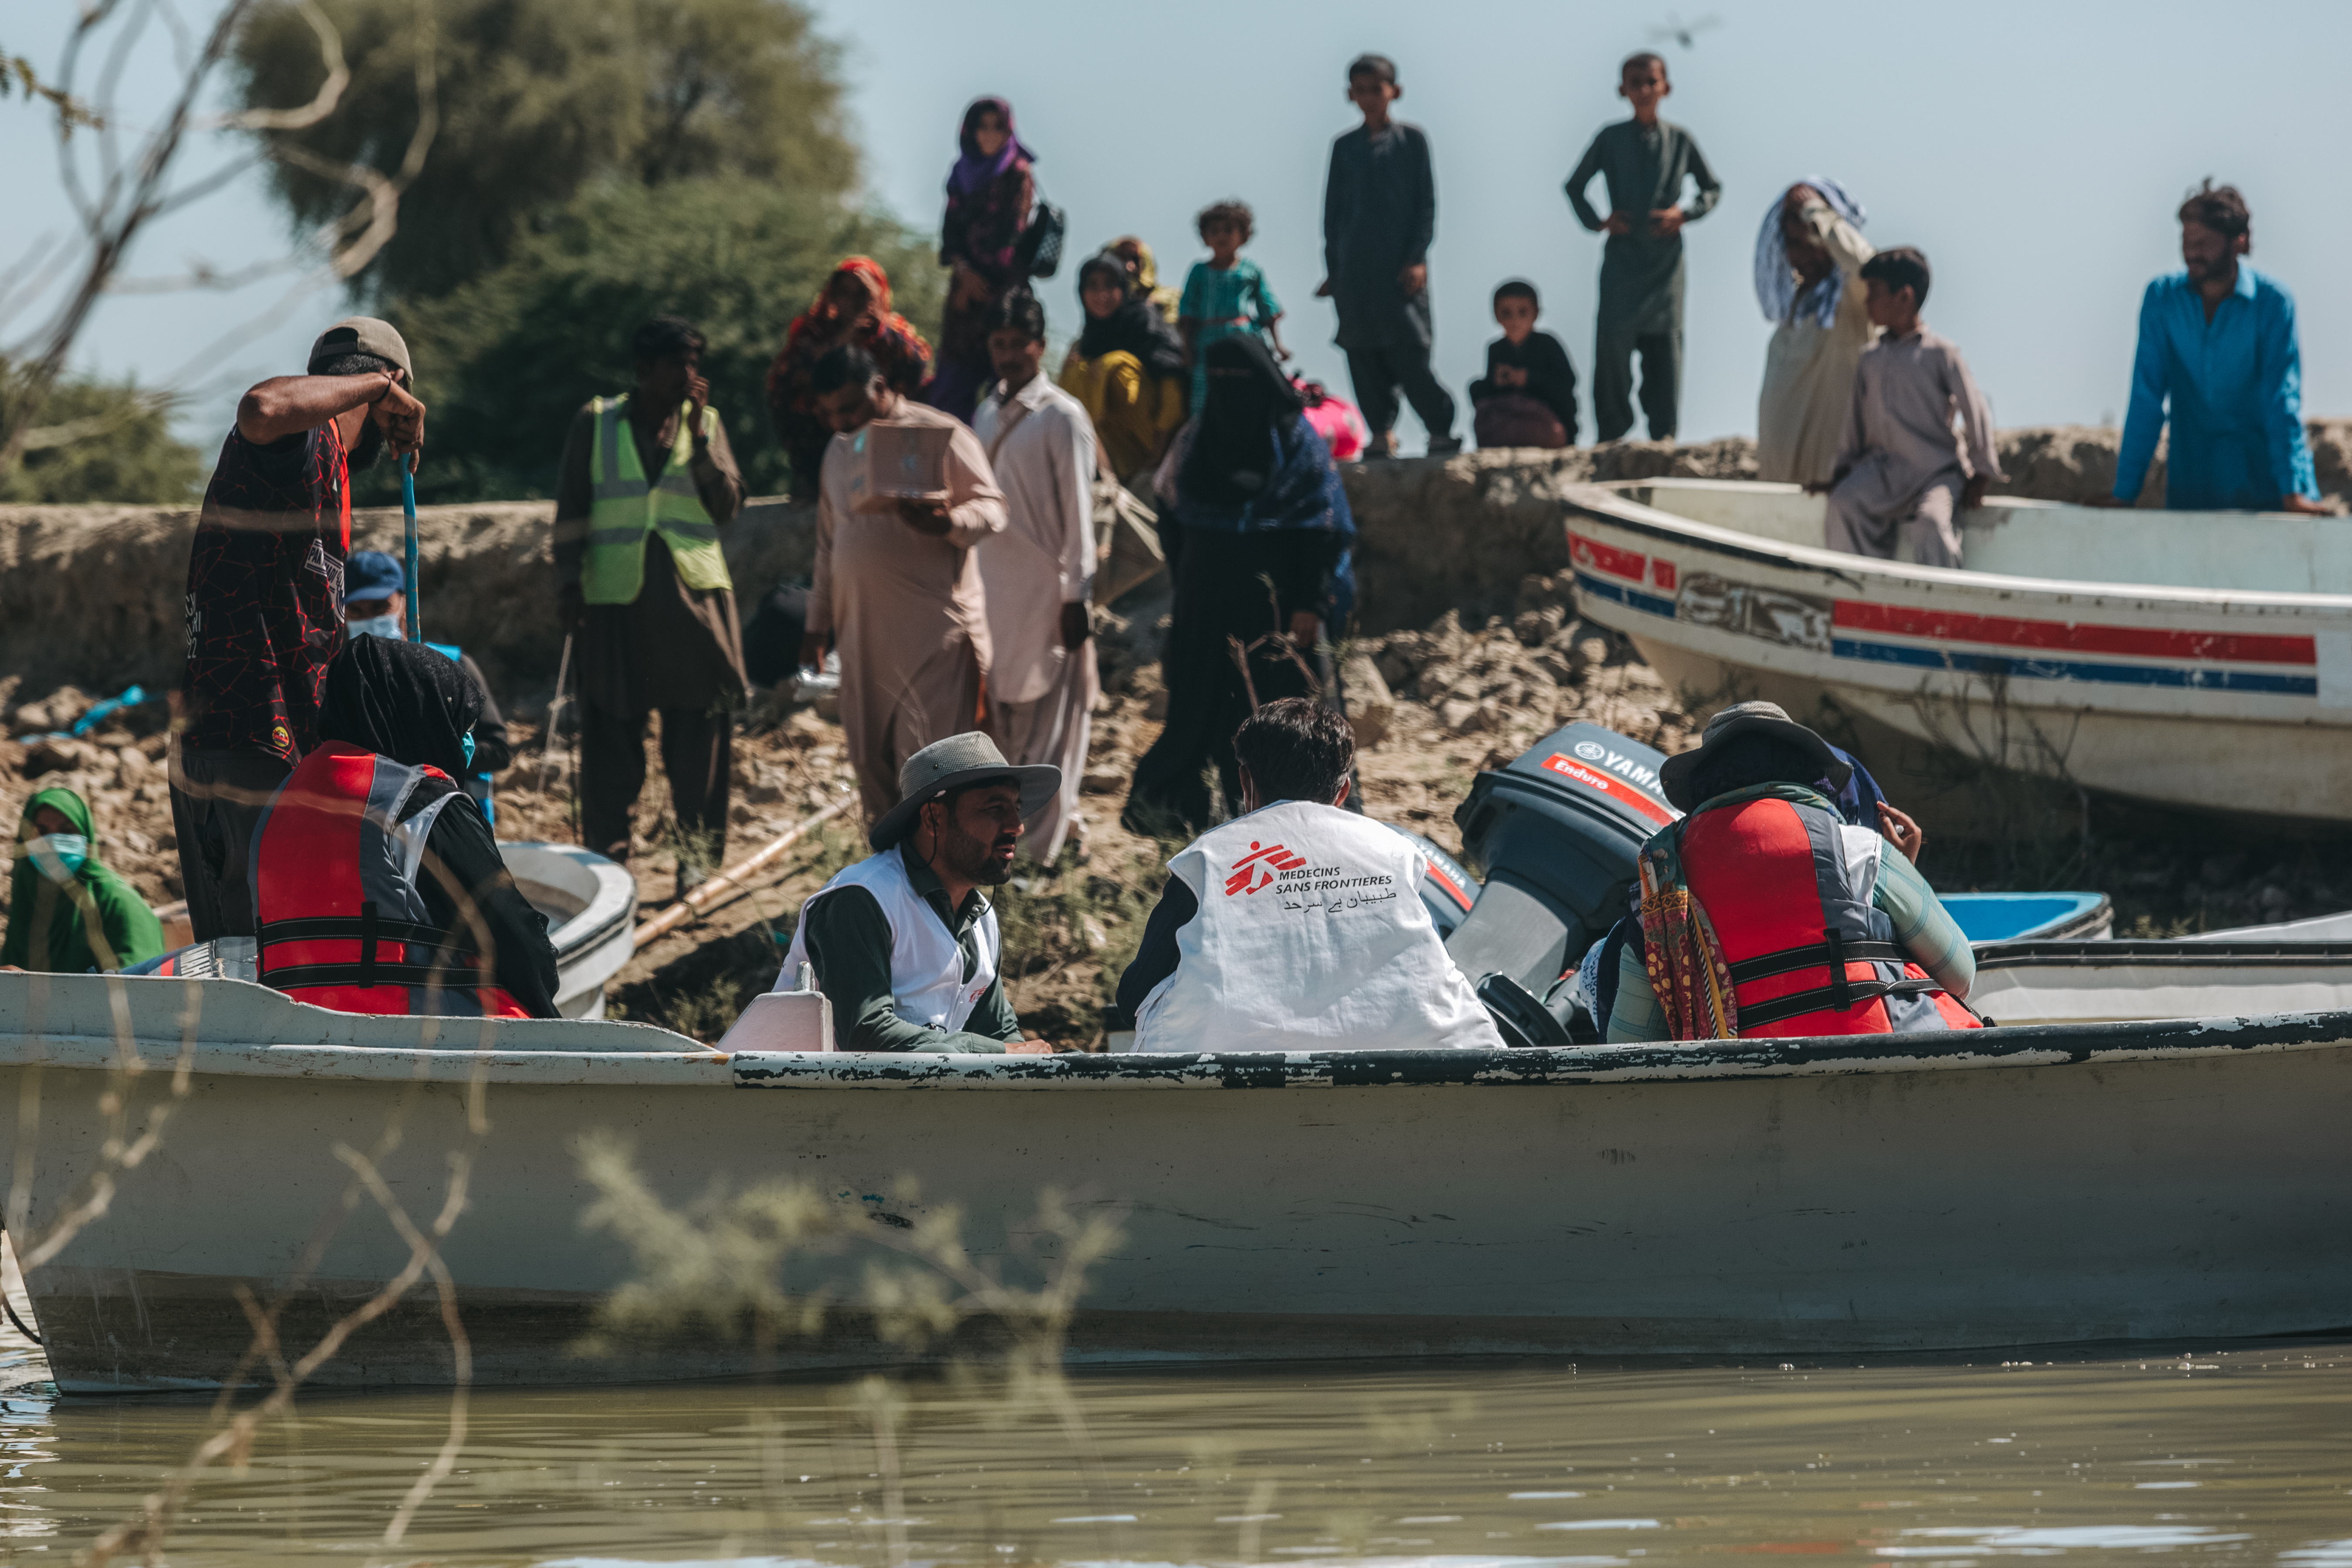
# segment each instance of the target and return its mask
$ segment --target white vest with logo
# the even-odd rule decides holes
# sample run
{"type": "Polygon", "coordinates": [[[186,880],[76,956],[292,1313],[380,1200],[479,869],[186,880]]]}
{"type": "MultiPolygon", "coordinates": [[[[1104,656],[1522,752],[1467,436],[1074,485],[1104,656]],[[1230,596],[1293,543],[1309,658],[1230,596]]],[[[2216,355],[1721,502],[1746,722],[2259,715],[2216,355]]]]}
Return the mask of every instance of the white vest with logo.
{"type": "Polygon", "coordinates": [[[890,980],[897,1014],[905,1022],[950,1031],[961,1030],[997,974],[1001,944],[996,913],[990,907],[972,928],[979,959],[969,981],[963,977],[963,954],[955,937],[931,905],[912,888],[898,847],[895,846],[839,872],[803,904],[795,934],[775,988],[796,990],[801,965],[809,962],[806,946],[807,915],[816,901],[841,887],[862,887],[877,900],[892,933],[890,980]]]}
{"type": "Polygon", "coordinates": [[[1285,800],[1234,820],[1202,836],[1170,861],[1170,868],[1197,897],[1200,910],[1177,934],[1180,965],[1139,1007],[1135,1050],[1171,1052],[1303,1051],[1341,1049],[1502,1048],[1501,1039],[1465,976],[1451,960],[1417,891],[1425,862],[1408,839],[1379,824],[1333,806],[1285,800]]]}

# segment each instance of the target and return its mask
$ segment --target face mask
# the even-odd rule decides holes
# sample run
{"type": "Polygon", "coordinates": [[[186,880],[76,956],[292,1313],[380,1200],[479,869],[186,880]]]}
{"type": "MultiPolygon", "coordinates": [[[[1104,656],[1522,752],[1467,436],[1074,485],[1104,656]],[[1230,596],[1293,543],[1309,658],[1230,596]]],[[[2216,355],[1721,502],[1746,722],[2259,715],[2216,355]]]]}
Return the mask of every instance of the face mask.
{"type": "Polygon", "coordinates": [[[466,765],[469,770],[475,758],[477,748],[476,738],[470,731],[462,737],[463,753],[466,765]]]}
{"type": "Polygon", "coordinates": [[[88,859],[88,838],[80,835],[53,834],[32,838],[24,848],[43,875],[54,883],[63,885],[74,879],[88,859]]]}
{"type": "Polygon", "coordinates": [[[392,613],[368,618],[347,621],[347,634],[351,637],[373,636],[391,640],[402,640],[404,635],[400,616],[392,613]]]}

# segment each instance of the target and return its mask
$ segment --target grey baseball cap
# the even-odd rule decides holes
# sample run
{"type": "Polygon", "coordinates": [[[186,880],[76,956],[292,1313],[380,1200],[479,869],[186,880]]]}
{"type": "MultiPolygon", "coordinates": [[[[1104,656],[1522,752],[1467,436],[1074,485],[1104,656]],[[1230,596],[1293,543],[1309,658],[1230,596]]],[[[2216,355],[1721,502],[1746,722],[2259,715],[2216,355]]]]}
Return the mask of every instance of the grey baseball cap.
{"type": "Polygon", "coordinates": [[[355,316],[338,321],[324,331],[312,345],[306,368],[314,374],[321,365],[350,354],[362,353],[382,358],[398,366],[413,384],[414,373],[409,349],[401,334],[390,323],[376,318],[355,316]]]}
{"type": "Polygon", "coordinates": [[[902,764],[899,776],[901,801],[876,821],[869,832],[869,843],[877,850],[892,847],[912,828],[921,805],[963,785],[1003,779],[1017,783],[1021,793],[1020,808],[1024,818],[1036,815],[1061,787],[1062,771],[1054,764],[1011,765],[991,738],[978,731],[952,736],[920,749],[902,764]]]}

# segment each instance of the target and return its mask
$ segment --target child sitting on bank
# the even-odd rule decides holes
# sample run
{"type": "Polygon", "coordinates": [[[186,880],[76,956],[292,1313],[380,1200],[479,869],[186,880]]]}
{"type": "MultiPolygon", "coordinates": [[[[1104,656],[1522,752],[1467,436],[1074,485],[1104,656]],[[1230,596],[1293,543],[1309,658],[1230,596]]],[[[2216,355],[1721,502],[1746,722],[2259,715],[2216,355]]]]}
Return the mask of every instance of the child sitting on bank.
{"type": "Polygon", "coordinates": [[[1191,407],[1197,414],[1206,395],[1205,351],[1210,342],[1238,332],[1255,331],[1265,335],[1277,361],[1290,358],[1277,333],[1283,310],[1256,264],[1239,256],[1253,235],[1254,215],[1247,204],[1236,200],[1215,203],[1201,212],[1197,219],[1201,238],[1213,253],[1208,259],[1192,264],[1181,296],[1178,325],[1193,365],[1191,407]]]}
{"type": "Polygon", "coordinates": [[[1504,334],[1486,347],[1486,374],[1470,384],[1469,395],[1475,408],[1474,432],[1480,448],[1513,447],[1559,448],[1574,445],[1578,426],[1575,370],[1564,347],[1554,335],[1536,329],[1540,302],[1535,287],[1524,279],[1508,279],[1493,295],[1493,313],[1504,334]]]}
{"type": "Polygon", "coordinates": [[[1956,346],[1928,329],[1919,316],[1932,278],[1927,257],[1914,247],[1881,250],[1860,268],[1870,321],[1883,331],[1859,358],[1843,439],[1830,486],[1808,485],[1808,490],[1829,489],[1824,541],[1831,550],[1893,559],[1899,538],[1910,541],[1917,564],[1958,569],[1962,563],[1958,512],[1981,504],[1989,481],[2004,479],[1995,452],[1990,408],[1956,346]],[[1965,441],[1954,437],[1956,413],[1965,432],[1965,441]]]}

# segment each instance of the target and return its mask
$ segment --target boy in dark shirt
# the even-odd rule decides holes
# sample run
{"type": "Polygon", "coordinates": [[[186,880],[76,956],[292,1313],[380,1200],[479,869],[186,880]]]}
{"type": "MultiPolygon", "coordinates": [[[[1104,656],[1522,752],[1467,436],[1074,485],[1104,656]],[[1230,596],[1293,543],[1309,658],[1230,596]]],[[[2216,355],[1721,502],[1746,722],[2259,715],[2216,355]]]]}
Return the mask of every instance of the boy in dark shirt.
{"type": "Polygon", "coordinates": [[[1426,258],[1434,230],[1434,189],[1429,140],[1421,128],[1391,118],[1391,106],[1402,94],[1392,60],[1368,53],[1349,65],[1348,97],[1364,117],[1362,124],[1335,140],[1327,183],[1324,222],[1327,276],[1316,294],[1332,299],[1339,317],[1338,345],[1346,353],[1356,399],[1371,434],[1368,457],[1393,456],[1400,389],[1427,429],[1431,455],[1445,456],[1461,449],[1454,429],[1455,405],[1431,368],[1432,332],[1426,258]]]}
{"type": "Polygon", "coordinates": [[[1652,439],[1672,439],[1677,431],[1685,277],[1682,227],[1712,210],[1721,188],[1688,132],[1659,118],[1658,105],[1672,91],[1664,58],[1646,51],[1628,58],[1622,65],[1619,92],[1633,109],[1632,119],[1602,127],[1567,182],[1567,194],[1580,221],[1588,230],[1607,234],[1601,277],[1592,389],[1598,440],[1613,441],[1626,435],[1633,423],[1632,359],[1638,351],[1642,363],[1641,401],[1652,439]],[[1590,205],[1585,190],[1596,174],[1605,179],[1610,210],[1605,217],[1590,205]],[[1696,196],[1685,203],[1682,195],[1686,179],[1696,185],[1696,196]]]}
{"type": "Polygon", "coordinates": [[[1550,333],[1535,329],[1540,305],[1535,287],[1524,279],[1508,279],[1493,295],[1494,314],[1505,335],[1487,345],[1486,375],[1470,384],[1469,395],[1475,408],[1474,433],[1481,448],[1515,447],[1557,448],[1574,445],[1578,425],[1575,371],[1563,345],[1550,333]]]}

